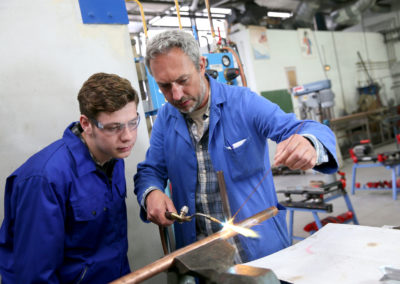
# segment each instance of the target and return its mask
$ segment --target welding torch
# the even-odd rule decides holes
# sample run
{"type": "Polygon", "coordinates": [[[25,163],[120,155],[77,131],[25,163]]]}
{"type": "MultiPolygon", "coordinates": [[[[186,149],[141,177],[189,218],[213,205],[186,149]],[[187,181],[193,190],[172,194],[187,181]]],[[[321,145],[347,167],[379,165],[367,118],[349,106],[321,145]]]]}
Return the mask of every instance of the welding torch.
{"type": "Polygon", "coordinates": [[[183,206],[179,214],[172,212],[166,211],[165,213],[165,217],[170,220],[175,220],[180,223],[186,222],[190,222],[194,217],[199,216],[203,217],[213,222],[215,222],[221,224],[223,223],[219,220],[211,216],[201,213],[196,213],[192,215],[187,215],[189,209],[187,206],[183,206]]]}

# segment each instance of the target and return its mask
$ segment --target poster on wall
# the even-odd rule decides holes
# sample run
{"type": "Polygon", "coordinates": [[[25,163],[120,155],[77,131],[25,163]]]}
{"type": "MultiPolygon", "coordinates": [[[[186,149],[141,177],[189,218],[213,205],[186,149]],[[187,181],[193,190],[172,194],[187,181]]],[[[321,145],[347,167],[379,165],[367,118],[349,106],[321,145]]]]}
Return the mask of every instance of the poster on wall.
{"type": "Polygon", "coordinates": [[[308,29],[300,28],[296,31],[298,31],[298,35],[301,52],[302,56],[306,58],[314,58],[316,53],[315,41],[313,38],[313,34],[311,29],[308,29]]]}
{"type": "Polygon", "coordinates": [[[289,93],[292,93],[292,89],[297,86],[298,86],[297,80],[297,76],[296,67],[293,66],[289,67],[284,67],[288,83],[288,89],[289,93]]]}
{"type": "Polygon", "coordinates": [[[255,60],[264,59],[269,59],[270,57],[269,47],[268,45],[267,32],[266,34],[267,29],[265,27],[257,26],[249,26],[249,30],[250,42],[253,52],[253,55],[255,60]]]}

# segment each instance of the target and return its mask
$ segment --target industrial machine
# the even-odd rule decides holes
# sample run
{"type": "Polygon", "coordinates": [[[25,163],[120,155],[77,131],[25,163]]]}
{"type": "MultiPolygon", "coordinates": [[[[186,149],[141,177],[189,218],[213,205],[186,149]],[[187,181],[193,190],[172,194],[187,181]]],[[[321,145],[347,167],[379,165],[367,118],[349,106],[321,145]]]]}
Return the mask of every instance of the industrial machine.
{"type": "Polygon", "coordinates": [[[297,98],[299,102],[300,114],[300,119],[310,119],[318,121],[322,123],[327,124],[330,119],[333,118],[334,94],[331,90],[331,80],[322,80],[294,87],[292,91],[293,96],[297,98]]]}
{"type": "Polygon", "coordinates": [[[203,54],[206,58],[206,72],[212,77],[218,81],[224,83],[231,85],[237,85],[237,81],[235,80],[239,75],[239,69],[234,67],[233,58],[231,53],[224,52],[222,53],[213,53],[203,54]]]}

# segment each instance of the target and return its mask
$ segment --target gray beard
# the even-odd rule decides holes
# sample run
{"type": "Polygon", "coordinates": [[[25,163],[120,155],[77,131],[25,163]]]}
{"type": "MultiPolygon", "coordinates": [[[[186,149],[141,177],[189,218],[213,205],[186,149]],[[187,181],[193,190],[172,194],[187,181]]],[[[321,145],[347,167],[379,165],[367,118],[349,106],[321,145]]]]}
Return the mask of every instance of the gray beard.
{"type": "Polygon", "coordinates": [[[190,110],[185,111],[181,111],[181,113],[183,113],[188,114],[193,112],[198,109],[204,100],[206,93],[206,85],[204,81],[204,77],[203,80],[200,81],[200,89],[201,87],[200,93],[201,91],[198,102],[189,109],[190,110]]]}

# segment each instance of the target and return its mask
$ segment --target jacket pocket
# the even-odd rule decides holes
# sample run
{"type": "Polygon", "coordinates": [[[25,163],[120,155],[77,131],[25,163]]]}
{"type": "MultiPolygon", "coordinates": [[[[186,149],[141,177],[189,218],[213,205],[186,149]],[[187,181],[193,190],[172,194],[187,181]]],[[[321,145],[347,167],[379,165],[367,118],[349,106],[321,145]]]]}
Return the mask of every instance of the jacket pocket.
{"type": "Polygon", "coordinates": [[[264,155],[258,151],[257,147],[254,144],[254,142],[250,136],[246,138],[232,143],[225,143],[228,144],[224,146],[224,151],[229,170],[233,180],[238,180],[246,178],[256,173],[264,170],[264,155]]]}
{"type": "Polygon", "coordinates": [[[67,219],[67,242],[70,247],[77,247],[89,249],[94,249],[98,244],[98,240],[105,232],[107,228],[106,224],[107,216],[106,214],[104,200],[98,196],[92,196],[89,198],[81,199],[75,202],[71,202],[72,216],[67,219]]]}
{"type": "Polygon", "coordinates": [[[72,210],[74,215],[74,219],[79,222],[82,221],[88,221],[95,220],[102,213],[103,207],[103,202],[96,196],[92,196],[87,198],[76,201],[71,203],[72,210]]]}

